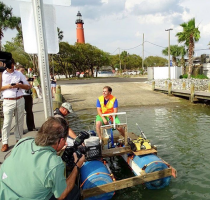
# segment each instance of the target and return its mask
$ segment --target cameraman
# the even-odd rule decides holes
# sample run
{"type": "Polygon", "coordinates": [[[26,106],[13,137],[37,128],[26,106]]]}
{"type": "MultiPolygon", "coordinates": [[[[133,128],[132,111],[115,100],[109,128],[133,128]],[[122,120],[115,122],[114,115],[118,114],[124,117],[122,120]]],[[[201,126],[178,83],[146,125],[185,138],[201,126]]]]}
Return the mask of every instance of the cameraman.
{"type": "Polygon", "coordinates": [[[0,90],[1,92],[2,82],[2,74],[4,70],[5,72],[6,67],[6,63],[4,62],[3,63],[3,59],[5,61],[5,58],[9,59],[13,58],[12,57],[11,53],[5,52],[0,51],[0,90]]]}
{"type": "Polygon", "coordinates": [[[61,150],[66,144],[66,140],[68,133],[68,125],[65,119],[60,118],[50,117],[42,126],[38,132],[37,136],[35,138],[25,138],[19,141],[13,149],[11,154],[4,162],[0,169],[0,199],[37,199],[53,200],[56,199],[75,200],[80,198],[79,190],[76,188],[75,183],[79,168],[81,167],[85,159],[84,155],[78,160],[76,155],[74,152],[74,162],[76,163],[70,175],[65,180],[64,173],[64,164],[60,156],[57,156],[57,152],[61,150]]]}
{"type": "Polygon", "coordinates": [[[21,139],[23,132],[24,110],[25,101],[24,101],[22,89],[26,89],[26,90],[30,89],[30,85],[29,84],[26,80],[23,74],[15,70],[14,71],[14,66],[15,62],[14,59],[11,59],[11,63],[7,67],[5,71],[3,72],[2,77],[2,85],[1,89],[3,97],[3,106],[4,120],[2,130],[2,142],[3,144],[1,150],[3,152],[7,151],[9,149],[8,142],[13,115],[15,112],[15,129],[14,133],[16,138],[16,142],[20,139],[21,139]]]}
{"type": "MultiPolygon", "coordinates": [[[[5,69],[4,67],[4,63],[0,61],[0,88],[2,87],[2,74],[5,69]],[[2,70],[1,71],[1,69],[2,69],[2,70]]],[[[1,90],[2,89],[0,89],[0,90],[1,90]]]]}

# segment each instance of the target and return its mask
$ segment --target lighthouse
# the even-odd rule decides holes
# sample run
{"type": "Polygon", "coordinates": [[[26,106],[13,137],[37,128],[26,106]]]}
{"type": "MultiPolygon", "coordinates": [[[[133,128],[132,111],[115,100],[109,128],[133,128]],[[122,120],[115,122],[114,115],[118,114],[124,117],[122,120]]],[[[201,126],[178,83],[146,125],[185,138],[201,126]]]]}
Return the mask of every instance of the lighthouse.
{"type": "Polygon", "coordinates": [[[76,33],[77,31],[77,43],[85,43],[84,32],[83,25],[84,23],[82,19],[82,16],[79,10],[77,14],[77,20],[76,18],[75,24],[77,24],[76,33]]]}

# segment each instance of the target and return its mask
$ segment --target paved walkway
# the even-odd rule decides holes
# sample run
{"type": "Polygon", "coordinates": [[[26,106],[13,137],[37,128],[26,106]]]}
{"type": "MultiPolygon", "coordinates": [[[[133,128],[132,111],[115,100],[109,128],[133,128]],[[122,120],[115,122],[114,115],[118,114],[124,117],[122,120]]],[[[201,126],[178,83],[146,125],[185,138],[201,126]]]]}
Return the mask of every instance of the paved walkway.
{"type": "MultiPolygon", "coordinates": [[[[36,128],[40,128],[43,123],[45,120],[43,104],[43,100],[38,98],[34,100],[34,103],[33,108],[35,124],[36,128]]],[[[5,152],[2,152],[0,151],[0,166],[3,161],[4,161],[4,157],[11,151],[14,146],[16,142],[16,140],[14,134],[14,126],[15,122],[14,121],[14,117],[13,120],[11,128],[12,129],[11,132],[9,139],[9,151],[5,152]]],[[[25,137],[32,136],[34,137],[36,133],[36,131],[27,132],[26,120],[24,118],[24,132],[27,133],[22,136],[25,137]]],[[[2,145],[1,141],[0,144],[0,148],[1,150],[2,145]]]]}

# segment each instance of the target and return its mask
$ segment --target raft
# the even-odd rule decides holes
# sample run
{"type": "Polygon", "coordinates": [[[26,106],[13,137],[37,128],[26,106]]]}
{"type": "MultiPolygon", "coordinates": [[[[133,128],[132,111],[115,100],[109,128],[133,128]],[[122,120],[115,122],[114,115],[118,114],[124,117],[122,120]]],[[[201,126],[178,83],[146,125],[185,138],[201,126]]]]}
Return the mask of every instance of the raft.
{"type": "MultiPolygon", "coordinates": [[[[81,177],[80,181],[81,185],[83,199],[88,200],[107,200],[112,198],[115,191],[141,184],[143,184],[149,189],[161,189],[169,185],[171,180],[171,176],[176,177],[176,170],[170,165],[161,158],[157,156],[157,151],[155,147],[153,147],[150,149],[144,149],[134,152],[128,144],[127,137],[135,139],[138,137],[133,133],[128,133],[127,128],[127,118],[126,123],[122,123],[117,125],[115,123],[115,115],[127,114],[124,112],[122,113],[104,114],[104,116],[109,115],[113,115],[114,120],[112,124],[101,126],[102,138],[102,160],[108,157],[121,156],[129,166],[135,175],[134,177],[128,178],[121,180],[115,180],[114,176],[107,165],[102,162],[98,160],[94,160],[86,162],[81,169],[81,177]],[[116,125],[117,126],[124,128],[125,132],[124,143],[122,147],[115,146],[115,148],[107,149],[108,143],[110,136],[108,129],[116,129],[116,125]],[[105,130],[106,134],[103,134],[105,130]]],[[[115,135],[112,138],[115,142],[122,138],[115,135]]]]}

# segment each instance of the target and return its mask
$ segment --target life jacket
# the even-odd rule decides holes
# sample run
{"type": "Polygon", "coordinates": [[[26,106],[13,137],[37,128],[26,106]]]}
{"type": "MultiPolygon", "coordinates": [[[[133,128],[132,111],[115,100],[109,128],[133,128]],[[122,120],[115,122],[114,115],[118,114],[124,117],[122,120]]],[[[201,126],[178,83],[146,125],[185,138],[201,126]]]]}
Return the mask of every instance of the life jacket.
{"type": "Polygon", "coordinates": [[[103,95],[98,98],[100,103],[101,107],[102,114],[111,113],[115,112],[114,111],[114,107],[113,109],[114,106],[114,103],[116,99],[117,98],[112,95],[109,96],[109,99],[106,105],[104,103],[105,100],[103,95]]]}

